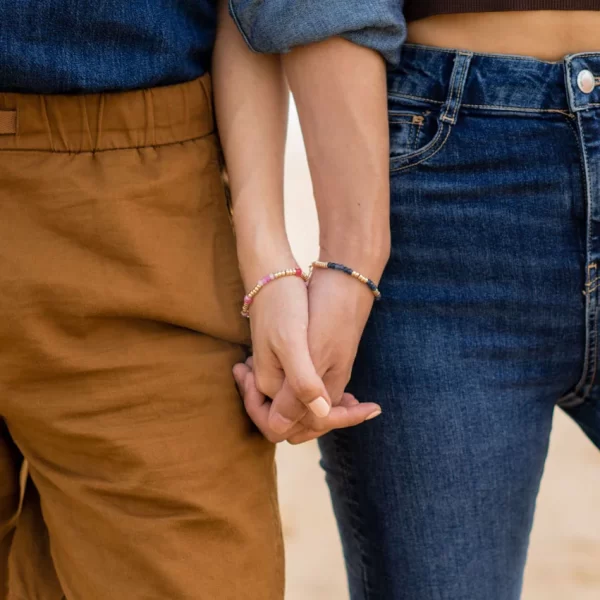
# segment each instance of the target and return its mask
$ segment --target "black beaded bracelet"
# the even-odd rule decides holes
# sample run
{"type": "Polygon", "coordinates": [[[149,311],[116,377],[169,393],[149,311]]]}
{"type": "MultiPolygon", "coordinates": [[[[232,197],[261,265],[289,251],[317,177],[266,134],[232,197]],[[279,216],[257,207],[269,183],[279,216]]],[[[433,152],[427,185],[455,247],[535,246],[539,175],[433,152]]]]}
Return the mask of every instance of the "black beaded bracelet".
{"type": "Polygon", "coordinates": [[[319,261],[314,261],[311,266],[311,268],[331,269],[343,272],[363,283],[371,290],[376,300],[381,300],[381,294],[376,283],[358,272],[340,263],[319,261]]]}

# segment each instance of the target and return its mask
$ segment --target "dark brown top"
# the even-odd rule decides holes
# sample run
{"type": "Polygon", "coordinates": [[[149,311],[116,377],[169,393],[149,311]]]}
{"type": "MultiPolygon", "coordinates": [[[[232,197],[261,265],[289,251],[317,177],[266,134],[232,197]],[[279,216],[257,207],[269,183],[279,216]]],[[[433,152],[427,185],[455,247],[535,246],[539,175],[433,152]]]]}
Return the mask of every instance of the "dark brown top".
{"type": "Polygon", "coordinates": [[[482,12],[523,11],[538,10],[600,10],[600,0],[406,0],[404,10],[407,21],[411,21],[430,16],[444,14],[482,12]]]}

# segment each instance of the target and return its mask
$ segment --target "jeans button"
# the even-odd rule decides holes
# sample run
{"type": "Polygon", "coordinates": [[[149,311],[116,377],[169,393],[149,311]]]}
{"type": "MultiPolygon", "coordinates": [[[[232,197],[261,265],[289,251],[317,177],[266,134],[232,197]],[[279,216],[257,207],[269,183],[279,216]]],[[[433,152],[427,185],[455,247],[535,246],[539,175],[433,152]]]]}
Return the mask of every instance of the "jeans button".
{"type": "Polygon", "coordinates": [[[583,70],[579,72],[577,79],[577,84],[579,88],[582,92],[586,94],[590,94],[594,90],[595,86],[595,79],[593,73],[588,70],[583,70]]]}

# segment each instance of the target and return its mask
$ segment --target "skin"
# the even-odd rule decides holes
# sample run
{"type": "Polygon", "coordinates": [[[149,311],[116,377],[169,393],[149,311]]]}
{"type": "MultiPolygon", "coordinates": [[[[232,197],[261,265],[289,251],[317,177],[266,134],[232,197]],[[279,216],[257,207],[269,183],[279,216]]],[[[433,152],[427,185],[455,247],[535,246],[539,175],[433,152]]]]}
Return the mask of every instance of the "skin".
{"type": "Polygon", "coordinates": [[[495,53],[531,56],[547,61],[558,61],[568,54],[592,51],[600,51],[600,11],[518,11],[514,12],[481,13],[445,15],[435,16],[410,23],[408,30],[408,42],[448,48],[457,48],[485,53],[495,53]]]}
{"type": "MultiPolygon", "coordinates": [[[[296,100],[307,151],[320,224],[320,259],[344,263],[377,281],[389,256],[390,242],[389,219],[388,134],[385,65],[378,54],[338,38],[292,50],[282,57],[251,54],[222,4],[214,60],[215,97],[219,127],[231,183],[241,272],[248,290],[265,274],[296,265],[286,236],[283,215],[283,162],[287,113],[288,84],[296,100]]],[[[380,407],[344,393],[373,299],[367,287],[341,273],[316,270],[308,288],[297,278],[284,278],[263,289],[250,309],[254,358],[234,368],[234,374],[250,417],[269,440],[303,443],[335,428],[353,426],[380,415],[380,407]]],[[[410,23],[408,31],[408,42],[482,52],[526,55],[549,61],[559,60],[567,54],[600,49],[600,11],[538,11],[442,15],[410,23]]]]}

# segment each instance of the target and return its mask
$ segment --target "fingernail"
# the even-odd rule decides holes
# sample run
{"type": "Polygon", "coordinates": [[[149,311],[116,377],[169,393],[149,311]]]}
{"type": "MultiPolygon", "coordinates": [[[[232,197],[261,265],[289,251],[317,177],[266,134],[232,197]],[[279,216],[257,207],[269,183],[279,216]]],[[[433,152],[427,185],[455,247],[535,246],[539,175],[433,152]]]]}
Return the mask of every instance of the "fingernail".
{"type": "Polygon", "coordinates": [[[382,414],[382,412],[381,410],[377,410],[372,413],[366,418],[367,421],[375,418],[382,414]]]}
{"type": "Polygon", "coordinates": [[[322,418],[327,417],[329,413],[331,408],[329,404],[326,399],[322,397],[318,397],[317,399],[311,402],[308,406],[315,416],[322,418]]]}
{"type": "Polygon", "coordinates": [[[292,427],[293,423],[291,420],[285,417],[278,413],[274,413],[269,420],[269,425],[274,432],[278,434],[284,434],[292,427]]]}

